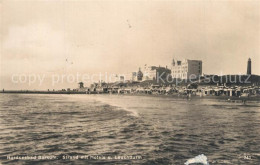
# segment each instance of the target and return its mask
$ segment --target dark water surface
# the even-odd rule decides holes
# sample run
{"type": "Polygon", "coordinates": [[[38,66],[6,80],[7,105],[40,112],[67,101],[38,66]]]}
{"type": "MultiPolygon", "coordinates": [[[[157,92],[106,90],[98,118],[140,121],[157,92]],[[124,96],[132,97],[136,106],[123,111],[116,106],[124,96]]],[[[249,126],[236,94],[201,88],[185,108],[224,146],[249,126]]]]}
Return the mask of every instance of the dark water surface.
{"type": "Polygon", "coordinates": [[[109,95],[55,95],[21,94],[0,94],[0,164],[113,164],[184,164],[187,159],[192,158],[200,154],[206,155],[210,164],[243,164],[248,165],[259,164],[260,156],[260,103],[250,103],[246,106],[239,103],[232,103],[216,100],[201,99],[193,100],[187,100],[175,98],[139,96],[109,95]],[[142,159],[136,160],[127,159],[123,160],[108,159],[102,160],[90,159],[76,160],[66,160],[62,159],[64,155],[83,155],[111,157],[120,156],[141,156],[142,159]],[[20,155],[37,156],[55,155],[58,159],[50,160],[11,160],[6,157],[20,155]]]}

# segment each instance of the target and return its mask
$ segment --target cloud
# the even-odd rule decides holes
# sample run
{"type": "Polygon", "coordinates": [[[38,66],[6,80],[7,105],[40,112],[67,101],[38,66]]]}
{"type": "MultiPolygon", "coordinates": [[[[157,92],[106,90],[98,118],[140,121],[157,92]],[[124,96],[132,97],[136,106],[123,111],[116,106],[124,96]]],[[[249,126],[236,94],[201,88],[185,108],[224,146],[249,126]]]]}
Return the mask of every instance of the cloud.
{"type": "Polygon", "coordinates": [[[1,57],[4,62],[2,65],[2,74],[25,73],[29,73],[36,72],[34,73],[44,72],[52,70],[58,71],[58,69],[62,69],[66,65],[65,61],[68,56],[67,50],[68,44],[64,33],[60,31],[53,29],[49,24],[45,23],[33,23],[20,26],[14,25],[10,27],[7,34],[3,38],[2,49],[2,53],[1,57]]]}
{"type": "Polygon", "coordinates": [[[4,58],[8,60],[21,59],[37,58],[40,60],[48,60],[58,58],[64,56],[66,49],[66,43],[64,34],[58,31],[53,30],[50,25],[41,23],[31,23],[33,24],[28,24],[24,26],[14,26],[10,27],[7,36],[3,40],[2,48],[4,49],[4,55],[3,53],[4,58]]]}

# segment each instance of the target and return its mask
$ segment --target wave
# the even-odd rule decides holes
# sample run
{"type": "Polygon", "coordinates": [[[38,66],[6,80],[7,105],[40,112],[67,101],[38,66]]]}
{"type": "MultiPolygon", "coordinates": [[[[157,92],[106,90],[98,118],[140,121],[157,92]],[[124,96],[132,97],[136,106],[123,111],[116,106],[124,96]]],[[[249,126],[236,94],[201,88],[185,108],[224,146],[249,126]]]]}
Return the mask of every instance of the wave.
{"type": "Polygon", "coordinates": [[[138,112],[134,109],[129,107],[125,104],[122,102],[110,100],[99,98],[95,98],[95,100],[100,102],[104,104],[106,104],[110,106],[116,107],[116,110],[121,110],[129,112],[128,116],[129,115],[130,116],[139,117],[139,116],[138,112]]]}
{"type": "Polygon", "coordinates": [[[68,95],[68,97],[78,100],[85,101],[97,101],[105,105],[110,105],[108,106],[117,107],[114,109],[119,110],[128,111],[130,116],[139,117],[139,115],[136,110],[126,105],[128,104],[128,100],[122,99],[124,98],[120,99],[119,96],[117,99],[113,99],[113,97],[109,97],[100,95],[101,96],[93,95],[68,95]]]}

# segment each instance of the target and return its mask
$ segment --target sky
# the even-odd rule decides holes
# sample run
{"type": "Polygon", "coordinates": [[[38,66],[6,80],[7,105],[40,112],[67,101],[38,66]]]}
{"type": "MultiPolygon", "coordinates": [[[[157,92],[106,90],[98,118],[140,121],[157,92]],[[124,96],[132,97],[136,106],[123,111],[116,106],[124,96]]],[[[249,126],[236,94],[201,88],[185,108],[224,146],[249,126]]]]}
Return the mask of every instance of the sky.
{"type": "Polygon", "coordinates": [[[91,75],[99,73],[130,73],[145,65],[166,66],[170,67],[172,59],[184,59],[203,60],[202,72],[206,74],[245,74],[249,56],[252,61],[252,74],[260,74],[259,56],[260,52],[260,9],[260,1],[214,1],[210,0],[198,1],[119,1],[85,1],[81,0],[75,1],[52,1],[48,0],[22,1],[0,0],[1,29],[0,34],[1,52],[0,88],[11,89],[46,89],[77,88],[77,81],[68,81],[68,75],[85,74],[91,75]],[[64,74],[64,82],[59,79],[64,74]]]}

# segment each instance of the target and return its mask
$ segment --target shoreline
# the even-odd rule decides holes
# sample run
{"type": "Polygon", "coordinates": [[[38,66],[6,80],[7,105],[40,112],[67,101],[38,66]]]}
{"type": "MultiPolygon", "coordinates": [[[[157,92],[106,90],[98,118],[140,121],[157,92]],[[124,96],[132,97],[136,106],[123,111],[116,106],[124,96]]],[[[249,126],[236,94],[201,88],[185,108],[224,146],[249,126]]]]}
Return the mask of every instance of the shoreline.
{"type": "Polygon", "coordinates": [[[13,93],[16,94],[14,93],[19,94],[86,94],[86,92],[76,91],[37,91],[23,90],[19,91],[15,90],[11,91],[13,90],[7,90],[5,91],[0,91],[0,93],[5,94],[13,93]]]}
{"type": "Polygon", "coordinates": [[[172,98],[176,98],[186,100],[191,100],[209,99],[221,100],[232,101],[245,101],[243,100],[250,101],[255,101],[260,102],[260,96],[253,97],[249,97],[243,98],[245,97],[240,98],[235,96],[203,96],[201,97],[197,95],[193,95],[190,97],[185,96],[187,95],[181,95],[179,96],[175,94],[173,95],[168,94],[170,95],[157,94],[159,95],[151,94],[111,94],[114,95],[131,96],[140,96],[153,97],[157,97],[172,98]]]}
{"type": "Polygon", "coordinates": [[[255,101],[260,102],[260,96],[248,97],[227,96],[215,96],[211,95],[203,96],[193,95],[189,97],[186,95],[170,94],[164,95],[166,94],[151,94],[133,93],[127,93],[123,94],[113,93],[114,94],[106,93],[91,93],[87,94],[86,92],[76,91],[5,91],[1,91],[0,94],[78,94],[83,95],[81,94],[90,95],[105,95],[132,96],[136,96],[155,97],[174,98],[184,99],[188,100],[197,99],[195,100],[204,99],[213,99],[218,100],[235,101],[242,101],[240,102],[247,101],[255,101]]]}

